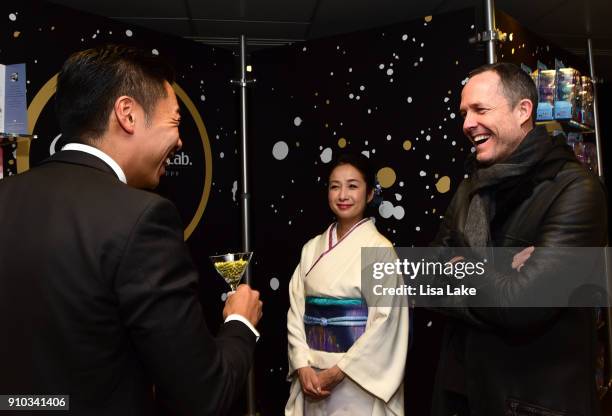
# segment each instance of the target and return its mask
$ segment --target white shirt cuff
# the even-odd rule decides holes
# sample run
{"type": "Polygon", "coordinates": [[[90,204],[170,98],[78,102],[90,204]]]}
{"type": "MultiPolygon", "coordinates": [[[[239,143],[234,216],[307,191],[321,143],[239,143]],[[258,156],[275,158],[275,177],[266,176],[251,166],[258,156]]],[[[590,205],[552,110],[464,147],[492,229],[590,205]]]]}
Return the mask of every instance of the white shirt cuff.
{"type": "Polygon", "coordinates": [[[260,339],[260,334],[255,328],[246,318],[241,315],[237,314],[231,314],[225,319],[224,323],[235,320],[239,321],[245,324],[253,333],[256,337],[256,342],[260,339]]]}

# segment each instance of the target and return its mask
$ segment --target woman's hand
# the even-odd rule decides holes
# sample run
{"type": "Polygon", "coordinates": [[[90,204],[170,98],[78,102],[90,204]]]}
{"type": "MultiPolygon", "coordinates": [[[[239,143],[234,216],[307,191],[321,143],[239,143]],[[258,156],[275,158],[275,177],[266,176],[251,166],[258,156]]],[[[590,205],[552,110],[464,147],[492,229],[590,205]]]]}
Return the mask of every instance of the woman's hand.
{"type": "Polygon", "coordinates": [[[302,367],[297,370],[299,379],[302,389],[303,393],[307,396],[313,399],[318,400],[326,398],[330,393],[330,391],[325,390],[322,388],[320,380],[316,372],[310,367],[302,367]]]}
{"type": "Polygon", "coordinates": [[[322,371],[317,374],[320,384],[321,390],[329,393],[344,379],[345,375],[339,368],[337,365],[328,369],[322,371]]]}

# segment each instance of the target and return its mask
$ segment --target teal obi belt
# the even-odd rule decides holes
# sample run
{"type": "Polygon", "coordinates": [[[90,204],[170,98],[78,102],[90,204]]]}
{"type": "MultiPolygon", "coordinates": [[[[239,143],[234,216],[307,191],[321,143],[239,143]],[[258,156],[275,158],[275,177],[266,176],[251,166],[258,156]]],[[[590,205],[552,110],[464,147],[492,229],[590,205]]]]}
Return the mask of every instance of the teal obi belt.
{"type": "Polygon", "coordinates": [[[346,352],[360,336],[364,333],[368,315],[368,309],[365,300],[349,298],[340,299],[316,297],[306,297],[305,306],[304,322],[307,342],[311,349],[329,352],[346,352]]]}

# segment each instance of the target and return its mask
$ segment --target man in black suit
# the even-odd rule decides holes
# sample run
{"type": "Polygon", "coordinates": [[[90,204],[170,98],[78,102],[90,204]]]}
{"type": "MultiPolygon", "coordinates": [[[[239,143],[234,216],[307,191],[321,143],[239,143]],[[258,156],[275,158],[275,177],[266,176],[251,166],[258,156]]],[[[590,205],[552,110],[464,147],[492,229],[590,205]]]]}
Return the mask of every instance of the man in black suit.
{"type": "Polygon", "coordinates": [[[171,85],[172,71],[158,59],[130,47],[107,46],[76,53],[67,60],[58,77],[56,103],[61,131],[72,142],[34,170],[0,181],[0,348],[0,394],[70,394],[70,413],[81,415],[148,415],[154,413],[154,384],[168,396],[169,407],[179,414],[223,414],[242,390],[251,364],[262,306],[258,292],[243,284],[227,301],[223,313],[226,321],[215,339],[207,329],[197,297],[198,275],[184,243],[181,220],[173,203],[153,193],[138,188],[154,189],[165,169],[166,160],[182,146],[178,130],[180,120],[179,107],[171,85]]]}

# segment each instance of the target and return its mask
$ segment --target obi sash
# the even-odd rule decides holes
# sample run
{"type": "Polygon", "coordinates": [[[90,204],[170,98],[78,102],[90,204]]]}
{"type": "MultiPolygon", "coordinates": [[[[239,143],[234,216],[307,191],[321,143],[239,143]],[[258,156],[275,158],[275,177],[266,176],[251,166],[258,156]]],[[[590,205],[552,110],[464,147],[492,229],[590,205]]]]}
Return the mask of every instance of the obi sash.
{"type": "Polygon", "coordinates": [[[318,297],[306,297],[305,306],[304,323],[307,342],[311,349],[329,352],[346,352],[360,336],[364,333],[368,315],[368,309],[364,300],[360,298],[356,299],[348,298],[339,299],[318,297]]]}

